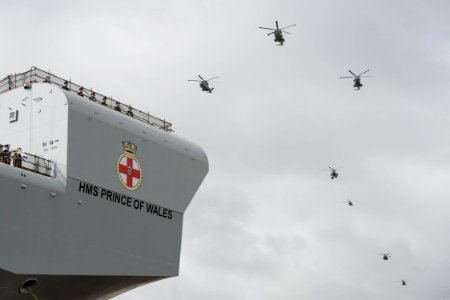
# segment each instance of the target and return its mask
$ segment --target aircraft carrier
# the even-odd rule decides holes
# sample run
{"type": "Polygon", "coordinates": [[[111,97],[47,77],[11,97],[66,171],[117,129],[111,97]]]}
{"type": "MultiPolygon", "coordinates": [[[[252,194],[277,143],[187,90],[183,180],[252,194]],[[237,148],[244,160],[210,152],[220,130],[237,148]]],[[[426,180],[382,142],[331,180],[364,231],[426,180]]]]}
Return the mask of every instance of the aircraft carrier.
{"type": "Polygon", "coordinates": [[[199,146],[175,135],[172,130],[172,124],[109,97],[34,67],[26,72],[7,76],[0,83],[0,151],[8,149],[13,153],[22,153],[10,162],[4,156],[0,160],[0,300],[73,300],[108,299],[144,284],[178,275],[182,234],[183,214],[208,172],[208,161],[205,153],[199,146]]]}

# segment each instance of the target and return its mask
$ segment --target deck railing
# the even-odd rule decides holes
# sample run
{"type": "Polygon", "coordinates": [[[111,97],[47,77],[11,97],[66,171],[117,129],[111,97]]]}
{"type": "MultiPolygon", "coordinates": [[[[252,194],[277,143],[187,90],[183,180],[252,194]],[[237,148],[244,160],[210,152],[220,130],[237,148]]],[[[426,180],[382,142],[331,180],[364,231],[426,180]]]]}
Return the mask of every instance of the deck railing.
{"type": "Polygon", "coordinates": [[[107,96],[96,92],[91,89],[84,88],[84,87],[50,73],[34,67],[32,67],[29,71],[22,73],[10,75],[1,80],[0,81],[0,94],[16,88],[24,86],[25,88],[30,87],[34,83],[48,83],[59,86],[61,88],[74,93],[82,97],[86,97],[87,101],[93,101],[106,106],[112,109],[120,108],[120,112],[140,121],[168,132],[172,132],[172,124],[165,120],[161,119],[122,103],[107,96]]]}
{"type": "Polygon", "coordinates": [[[56,165],[53,161],[28,153],[24,152],[23,151],[19,159],[15,156],[16,152],[14,151],[7,155],[3,152],[2,152],[0,160],[0,164],[7,164],[19,168],[40,174],[46,176],[54,178],[56,177],[56,165]],[[20,162],[17,161],[20,160],[20,162]]]}
{"type": "Polygon", "coordinates": [[[22,168],[37,173],[54,178],[55,178],[55,163],[52,161],[38,156],[27,153],[26,154],[27,158],[22,158],[22,168]]]}

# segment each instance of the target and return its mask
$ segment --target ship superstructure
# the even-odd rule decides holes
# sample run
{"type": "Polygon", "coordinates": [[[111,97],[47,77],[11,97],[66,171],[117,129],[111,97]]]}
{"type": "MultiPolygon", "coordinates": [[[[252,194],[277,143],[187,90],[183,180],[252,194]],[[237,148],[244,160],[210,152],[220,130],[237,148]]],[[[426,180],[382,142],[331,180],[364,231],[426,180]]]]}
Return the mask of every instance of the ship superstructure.
{"type": "Polygon", "coordinates": [[[203,149],[172,133],[172,124],[113,99],[37,68],[33,68],[27,72],[8,76],[0,82],[0,144],[13,151],[21,147],[26,158],[22,157],[20,166],[0,162],[0,299],[10,300],[39,298],[39,300],[108,299],[142,284],[178,275],[181,241],[183,214],[208,171],[208,161],[203,149]]]}

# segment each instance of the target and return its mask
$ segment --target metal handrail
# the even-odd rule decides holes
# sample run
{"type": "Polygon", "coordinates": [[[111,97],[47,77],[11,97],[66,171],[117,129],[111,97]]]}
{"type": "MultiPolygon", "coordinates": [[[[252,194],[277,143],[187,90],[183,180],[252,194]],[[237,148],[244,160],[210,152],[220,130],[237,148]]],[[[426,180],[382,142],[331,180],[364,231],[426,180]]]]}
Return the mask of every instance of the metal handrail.
{"type": "Polygon", "coordinates": [[[91,89],[87,89],[80,85],[71,82],[71,80],[67,80],[35,67],[33,67],[28,71],[12,75],[9,75],[0,81],[0,94],[16,88],[35,83],[47,83],[56,85],[67,91],[73,92],[82,97],[85,97],[89,100],[106,106],[114,110],[117,106],[121,108],[120,112],[140,121],[168,132],[173,132],[171,123],[134,108],[129,105],[124,104],[105,95],[97,93],[91,89]]]}
{"type": "MultiPolygon", "coordinates": [[[[55,162],[26,152],[23,153],[20,159],[21,161],[21,165],[19,168],[23,169],[40,174],[46,176],[50,177],[55,178],[56,166],[55,162]]],[[[10,163],[8,164],[15,166],[14,161],[15,160],[14,155],[15,150],[10,153],[10,163]]],[[[2,160],[1,164],[2,163],[9,163],[2,160]]]]}
{"type": "Polygon", "coordinates": [[[25,169],[29,170],[36,173],[54,178],[55,176],[55,162],[29,153],[25,153],[27,157],[28,158],[22,158],[22,168],[25,169]]]}

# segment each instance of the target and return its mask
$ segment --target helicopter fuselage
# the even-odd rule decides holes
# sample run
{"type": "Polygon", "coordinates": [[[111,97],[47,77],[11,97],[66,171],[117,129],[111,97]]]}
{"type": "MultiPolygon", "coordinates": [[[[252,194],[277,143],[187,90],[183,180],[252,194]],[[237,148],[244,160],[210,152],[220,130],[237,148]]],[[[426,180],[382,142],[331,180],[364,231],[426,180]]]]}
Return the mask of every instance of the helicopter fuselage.
{"type": "Polygon", "coordinates": [[[200,83],[199,85],[202,90],[210,93],[214,90],[214,88],[210,88],[209,85],[208,81],[218,78],[219,77],[214,77],[207,80],[206,80],[200,75],[198,75],[198,76],[200,80],[197,80],[191,79],[187,81],[201,82],[200,83]]]}
{"type": "Polygon", "coordinates": [[[274,34],[275,38],[274,41],[280,46],[282,46],[285,40],[283,36],[283,33],[291,34],[288,32],[283,30],[297,25],[295,24],[294,24],[280,28],[278,24],[278,21],[275,21],[276,28],[259,27],[260,29],[271,30],[271,32],[266,35],[269,35],[274,34]]]}
{"type": "Polygon", "coordinates": [[[201,87],[202,91],[206,91],[210,93],[211,93],[213,89],[210,88],[208,82],[204,81],[202,82],[201,82],[199,86],[201,87]]]}
{"type": "Polygon", "coordinates": [[[353,80],[354,85],[352,86],[356,89],[354,90],[360,90],[360,89],[363,85],[361,82],[361,77],[373,77],[371,76],[362,76],[371,70],[367,69],[367,70],[363,72],[358,75],[357,75],[353,72],[350,70],[348,70],[349,72],[352,76],[341,76],[340,79],[345,78],[352,78],[353,80]]]}
{"type": "Polygon", "coordinates": [[[281,30],[276,30],[274,33],[275,37],[274,41],[279,43],[280,45],[284,45],[283,44],[285,40],[282,34],[281,30]]]}
{"type": "Polygon", "coordinates": [[[363,85],[362,86],[361,79],[359,77],[355,77],[353,81],[354,81],[354,87],[359,90],[363,85]]]}
{"type": "Polygon", "coordinates": [[[334,179],[338,177],[338,173],[334,170],[332,170],[331,175],[331,179],[334,179]]]}

